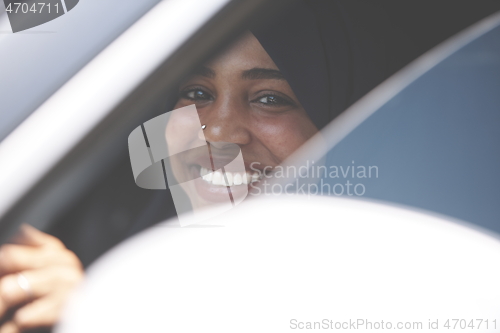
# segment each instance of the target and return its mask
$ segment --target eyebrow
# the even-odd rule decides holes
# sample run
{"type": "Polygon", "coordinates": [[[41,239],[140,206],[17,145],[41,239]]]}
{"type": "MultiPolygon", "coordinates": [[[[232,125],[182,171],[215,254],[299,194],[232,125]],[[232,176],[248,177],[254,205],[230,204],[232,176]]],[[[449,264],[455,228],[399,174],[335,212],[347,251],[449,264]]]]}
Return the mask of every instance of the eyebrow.
{"type": "Polygon", "coordinates": [[[215,71],[207,67],[202,66],[197,68],[190,74],[193,76],[200,75],[211,79],[215,77],[216,75],[215,71]]]}
{"type": "MultiPolygon", "coordinates": [[[[248,70],[243,71],[241,77],[244,79],[253,80],[264,79],[268,79],[285,80],[284,76],[279,70],[264,68],[253,68],[248,70]]],[[[195,76],[198,75],[206,77],[211,79],[215,77],[216,75],[215,71],[207,67],[201,66],[194,70],[191,75],[195,76]]]]}
{"type": "Polygon", "coordinates": [[[285,80],[284,76],[283,75],[279,70],[263,68],[252,68],[254,69],[247,70],[242,73],[242,78],[245,79],[255,80],[258,79],[268,79],[285,80]]]}

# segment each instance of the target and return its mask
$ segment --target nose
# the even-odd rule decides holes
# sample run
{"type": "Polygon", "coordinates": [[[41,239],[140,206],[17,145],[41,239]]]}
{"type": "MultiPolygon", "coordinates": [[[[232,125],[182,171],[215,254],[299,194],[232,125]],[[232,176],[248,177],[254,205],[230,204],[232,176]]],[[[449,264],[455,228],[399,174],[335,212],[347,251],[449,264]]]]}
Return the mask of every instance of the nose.
{"type": "Polygon", "coordinates": [[[249,115],[245,103],[231,96],[227,96],[218,98],[210,105],[200,110],[200,116],[201,124],[206,125],[203,131],[206,140],[216,147],[220,145],[224,146],[225,143],[231,143],[243,146],[249,144],[252,138],[250,128],[249,115]]]}

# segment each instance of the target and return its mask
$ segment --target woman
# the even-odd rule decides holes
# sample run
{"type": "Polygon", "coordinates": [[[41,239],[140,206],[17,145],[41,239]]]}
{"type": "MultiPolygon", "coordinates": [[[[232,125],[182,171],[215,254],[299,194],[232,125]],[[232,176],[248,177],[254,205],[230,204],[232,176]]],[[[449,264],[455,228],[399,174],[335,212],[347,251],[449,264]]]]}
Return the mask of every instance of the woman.
{"type": "Polygon", "coordinates": [[[203,209],[209,207],[218,211],[230,209],[232,200],[236,205],[244,199],[253,183],[259,180],[265,170],[270,170],[276,166],[318,131],[287,81],[276,65],[253,34],[247,31],[239,40],[223,53],[197,70],[180,84],[178,98],[167,124],[166,133],[169,152],[184,152],[169,160],[173,175],[167,174],[170,183],[172,175],[177,181],[184,180],[180,185],[170,186],[177,207],[187,199],[182,193],[187,193],[194,214],[199,220],[206,219],[209,212],[203,209]],[[210,141],[210,156],[205,143],[210,141]],[[186,107],[195,103],[196,108],[186,107]]]}
{"type": "MultiPolygon", "coordinates": [[[[204,137],[215,146],[222,142],[238,145],[246,162],[244,171],[249,171],[248,163],[259,162],[262,168],[276,166],[342,111],[412,58],[411,48],[396,38],[383,16],[365,2],[318,0],[299,3],[263,28],[247,32],[235,43],[180,84],[179,93],[169,110],[195,104],[204,127],[204,137]]],[[[0,329],[0,333],[21,331],[30,328],[49,327],[57,321],[63,302],[72,288],[83,276],[82,266],[75,255],[56,238],[25,226],[12,245],[4,245],[0,251],[0,314],[4,321],[0,329]]],[[[130,229],[136,231],[159,221],[145,218],[130,229]]],[[[233,175],[232,184],[244,185],[246,175],[233,175]]],[[[213,179],[201,179],[212,189],[222,185],[213,179]]],[[[251,173],[245,181],[250,184],[254,178],[251,173]]],[[[203,173],[204,165],[197,165],[198,172],[203,173]]]]}

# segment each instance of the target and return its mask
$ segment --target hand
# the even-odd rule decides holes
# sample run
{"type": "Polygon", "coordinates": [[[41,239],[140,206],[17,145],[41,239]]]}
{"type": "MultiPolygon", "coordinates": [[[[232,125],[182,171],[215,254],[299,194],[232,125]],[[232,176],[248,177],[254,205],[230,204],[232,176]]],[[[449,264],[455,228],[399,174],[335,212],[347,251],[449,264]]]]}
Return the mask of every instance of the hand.
{"type": "Polygon", "coordinates": [[[0,317],[3,323],[0,327],[0,333],[15,333],[36,328],[51,327],[58,321],[62,308],[69,294],[82,279],[84,274],[82,266],[76,255],[65,247],[60,240],[27,225],[23,225],[19,233],[10,244],[6,244],[0,247],[0,317]]]}

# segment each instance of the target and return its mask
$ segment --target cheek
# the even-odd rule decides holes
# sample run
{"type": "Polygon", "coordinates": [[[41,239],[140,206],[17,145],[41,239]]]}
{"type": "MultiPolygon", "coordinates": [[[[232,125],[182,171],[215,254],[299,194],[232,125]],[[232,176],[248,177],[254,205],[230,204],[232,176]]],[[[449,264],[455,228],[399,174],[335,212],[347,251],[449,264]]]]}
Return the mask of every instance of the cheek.
{"type": "Polygon", "coordinates": [[[184,151],[192,146],[199,146],[205,142],[200,142],[200,137],[199,139],[201,129],[200,120],[196,109],[190,108],[187,110],[176,110],[189,104],[183,106],[182,103],[177,103],[175,106],[173,111],[170,111],[170,115],[165,132],[167,144],[170,150],[170,154],[176,154],[184,151]]]}
{"type": "Polygon", "coordinates": [[[307,115],[297,114],[293,114],[289,115],[284,115],[263,121],[259,121],[255,126],[254,133],[259,139],[274,156],[281,161],[293,153],[298,148],[317,132],[317,130],[310,120],[307,115]]]}

